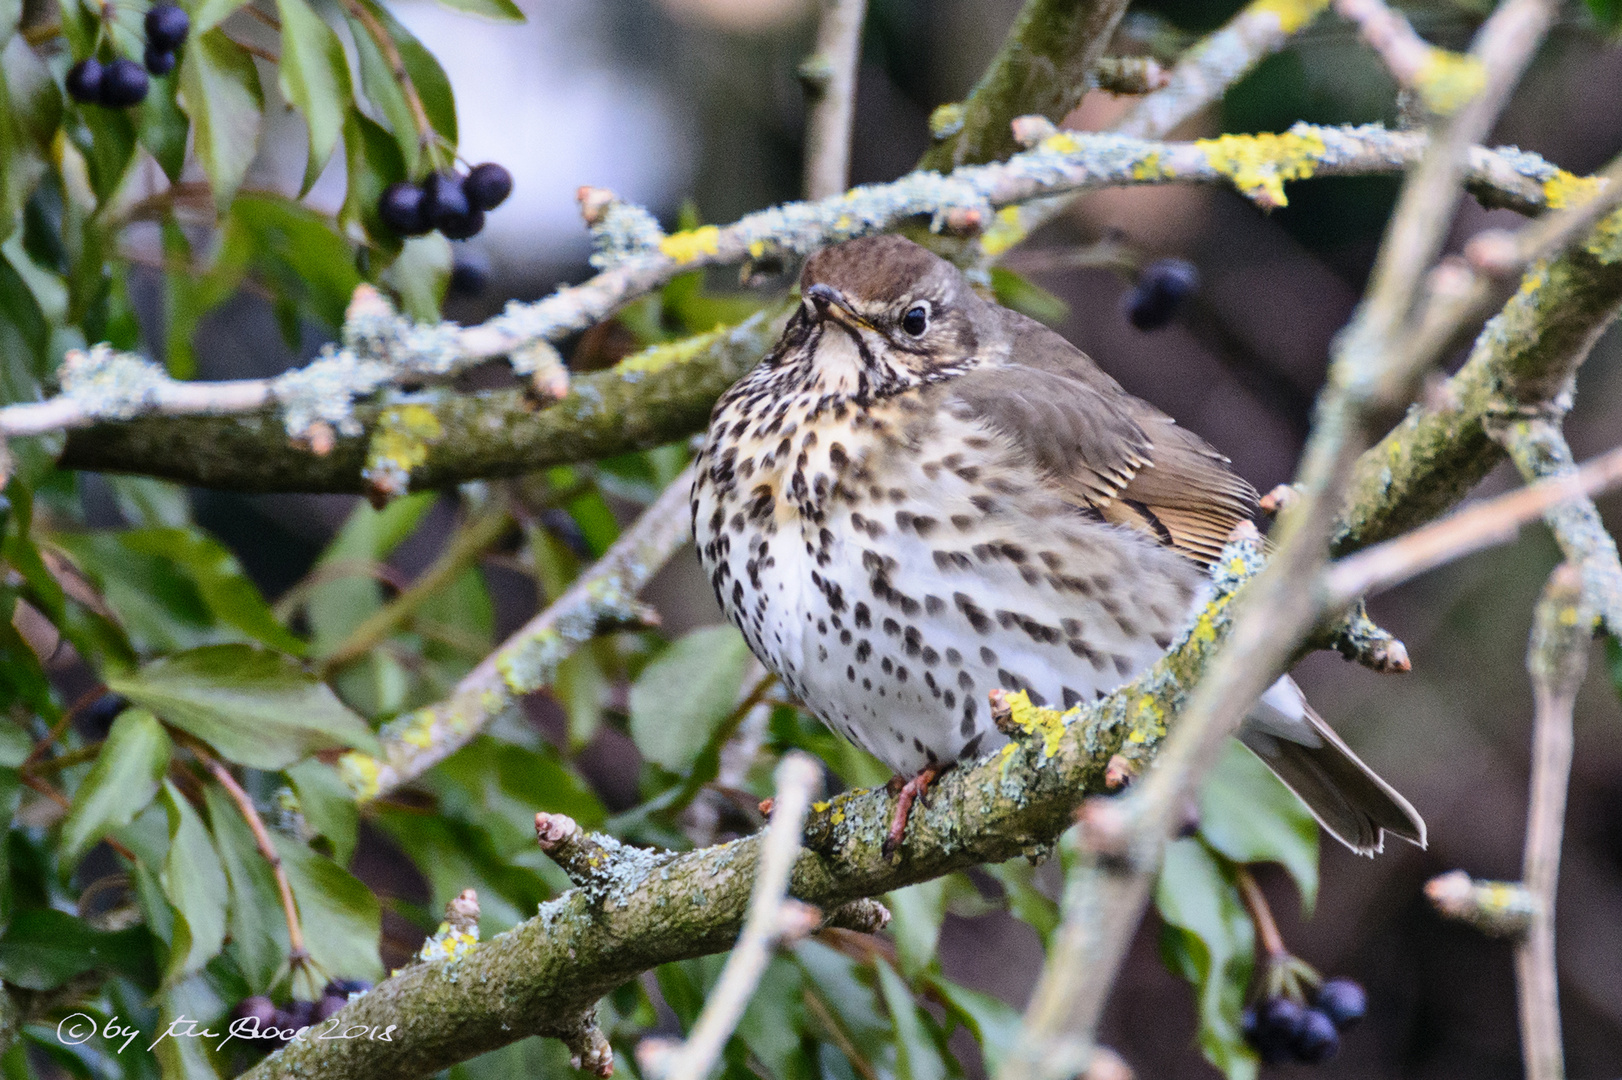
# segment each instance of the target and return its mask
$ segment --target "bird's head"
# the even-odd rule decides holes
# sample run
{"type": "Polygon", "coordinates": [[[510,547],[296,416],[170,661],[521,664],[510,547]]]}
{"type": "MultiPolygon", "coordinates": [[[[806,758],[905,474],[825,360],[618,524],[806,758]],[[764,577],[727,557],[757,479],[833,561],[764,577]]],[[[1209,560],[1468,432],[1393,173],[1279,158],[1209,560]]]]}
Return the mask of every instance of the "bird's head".
{"type": "Polygon", "coordinates": [[[894,392],[966,370],[984,351],[988,305],[975,294],[957,267],[910,241],[892,234],[854,240],[819,251],[806,262],[801,279],[801,308],[787,335],[801,346],[783,351],[809,362],[827,390],[859,396],[894,392]]]}

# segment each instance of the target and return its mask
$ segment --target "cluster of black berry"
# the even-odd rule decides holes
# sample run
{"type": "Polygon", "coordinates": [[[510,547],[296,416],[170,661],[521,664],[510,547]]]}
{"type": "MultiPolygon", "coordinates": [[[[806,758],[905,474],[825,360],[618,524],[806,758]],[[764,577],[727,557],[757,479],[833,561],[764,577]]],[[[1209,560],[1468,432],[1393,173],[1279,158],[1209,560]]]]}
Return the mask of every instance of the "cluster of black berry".
{"type": "Polygon", "coordinates": [[[147,38],[144,55],[144,66],[124,57],[118,57],[104,64],[93,56],[80,60],[69,69],[65,81],[68,94],[78,102],[114,108],[127,108],[145,101],[149,87],[148,73],[160,77],[173,70],[177,61],[176,53],[185,40],[190,28],[189,16],[181,7],[170,3],[157,3],[148,11],[144,23],[147,38]]]}
{"type": "Polygon", "coordinates": [[[1196,291],[1199,281],[1198,271],[1191,263],[1180,259],[1162,259],[1151,263],[1142,270],[1135,286],[1123,299],[1122,308],[1131,324],[1139,330],[1147,331],[1162,328],[1173,320],[1186,299],[1196,291]]]}
{"type": "Polygon", "coordinates": [[[233,1012],[231,1030],[235,1037],[273,1050],[287,1044],[301,1029],[317,1027],[341,1010],[347,1003],[350,993],[363,993],[371,989],[371,984],[360,980],[336,980],[328,983],[320,1000],[315,1002],[293,1001],[285,1008],[276,1006],[268,996],[257,995],[244,999],[233,1012]]]}
{"type": "Polygon", "coordinates": [[[1324,983],[1315,991],[1310,1008],[1287,996],[1272,997],[1244,1010],[1241,1027],[1246,1040],[1268,1064],[1289,1060],[1310,1064],[1326,1061],[1338,1051],[1340,1033],[1357,1023],[1366,1013],[1366,994],[1358,983],[1349,979],[1335,979],[1324,983]]]}
{"type": "Polygon", "coordinates": [[[378,203],[379,216],[387,227],[402,236],[420,236],[436,229],[450,240],[467,240],[483,229],[485,212],[499,206],[511,193],[513,182],[509,170],[497,164],[485,163],[472,167],[465,176],[449,171],[435,171],[420,183],[397,182],[385,189],[378,203]]]}

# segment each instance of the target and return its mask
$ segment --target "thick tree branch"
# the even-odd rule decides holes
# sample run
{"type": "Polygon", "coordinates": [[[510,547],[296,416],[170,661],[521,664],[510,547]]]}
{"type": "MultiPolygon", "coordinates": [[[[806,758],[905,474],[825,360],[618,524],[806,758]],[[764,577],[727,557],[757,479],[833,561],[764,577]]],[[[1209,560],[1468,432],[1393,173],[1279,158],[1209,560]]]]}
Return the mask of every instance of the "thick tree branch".
{"type": "Polygon", "coordinates": [[[1001,49],[966,101],[938,108],[931,118],[931,129],[938,140],[920,160],[919,168],[947,174],[962,165],[984,163],[1009,157],[1018,149],[1010,130],[1011,120],[1024,114],[1041,114],[1056,122],[1073,109],[1087,90],[1089,78],[1127,6],[1124,0],[1027,0],[1001,49]]]}

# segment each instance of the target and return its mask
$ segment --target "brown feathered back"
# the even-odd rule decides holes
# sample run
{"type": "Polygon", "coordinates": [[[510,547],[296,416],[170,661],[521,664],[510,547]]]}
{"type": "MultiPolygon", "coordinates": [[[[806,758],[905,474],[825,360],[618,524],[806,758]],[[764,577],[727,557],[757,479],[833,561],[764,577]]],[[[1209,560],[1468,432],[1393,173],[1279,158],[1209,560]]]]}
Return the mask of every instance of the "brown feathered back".
{"type": "Polygon", "coordinates": [[[1015,312],[1001,309],[1009,346],[1008,363],[971,372],[953,381],[952,390],[975,414],[1030,455],[1069,500],[1094,511],[1106,521],[1137,528],[1203,565],[1214,561],[1235,525],[1253,515],[1257,496],[1253,487],[1232,471],[1227,458],[1153,406],[1129,394],[1086,355],[1055,332],[1015,312]]]}

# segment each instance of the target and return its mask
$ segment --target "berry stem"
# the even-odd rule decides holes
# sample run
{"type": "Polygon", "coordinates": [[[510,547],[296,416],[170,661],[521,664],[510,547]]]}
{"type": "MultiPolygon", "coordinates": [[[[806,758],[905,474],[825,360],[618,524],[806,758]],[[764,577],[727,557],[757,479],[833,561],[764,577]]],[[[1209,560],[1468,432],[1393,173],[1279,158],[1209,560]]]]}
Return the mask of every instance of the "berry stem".
{"type": "Polygon", "coordinates": [[[296,966],[308,959],[308,955],[297,908],[282,861],[252,800],[227,768],[195,740],[187,739],[185,744],[234,801],[253,834],[260,852],[271,868],[278,889],[289,934],[290,961],[296,966]]]}
{"type": "Polygon", "coordinates": [[[1254,876],[1245,865],[1235,864],[1232,868],[1236,884],[1247,912],[1255,927],[1259,941],[1269,961],[1280,961],[1290,956],[1265,896],[1254,876]]]}
{"type": "Polygon", "coordinates": [[[388,30],[360,0],[343,0],[344,7],[364,28],[382,53],[396,81],[400,86],[411,112],[417,129],[419,144],[423,152],[429,155],[431,167],[439,166],[439,136],[433,127],[417,89],[407,70],[402,56],[388,30]]]}

